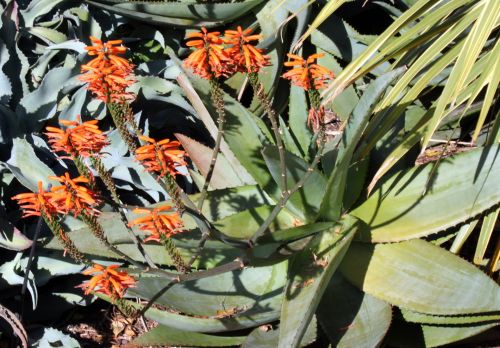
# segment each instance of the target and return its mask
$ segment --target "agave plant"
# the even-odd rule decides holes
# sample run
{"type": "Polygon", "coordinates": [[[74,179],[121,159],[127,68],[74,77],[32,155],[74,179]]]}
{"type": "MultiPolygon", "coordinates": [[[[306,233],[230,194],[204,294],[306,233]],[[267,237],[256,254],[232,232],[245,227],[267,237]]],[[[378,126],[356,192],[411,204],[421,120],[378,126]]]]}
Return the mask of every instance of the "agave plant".
{"type": "MultiPolygon", "coordinates": [[[[485,272],[498,277],[500,245],[493,239],[500,201],[498,121],[494,106],[498,80],[496,32],[500,14],[496,1],[406,1],[408,9],[387,4],[383,7],[398,18],[379,36],[361,35],[337,13],[344,1],[331,1],[320,7],[303,1],[173,2],[121,2],[92,0],[89,9],[104,9],[114,24],[131,20],[136,29],[128,36],[148,38],[136,45],[136,84],[129,89],[141,96],[132,103],[114,103],[107,95],[99,105],[102,114],[112,116],[110,144],[104,151],[113,155],[90,157],[90,165],[110,194],[107,210],[98,216],[45,220],[52,229],[60,228],[73,245],[55,237],[42,248],[46,250],[74,250],[89,264],[102,259],[121,263],[120,270],[95,266],[86,274],[103,272],[84,286],[134,318],[144,315],[161,325],[132,342],[136,346],[161,345],[201,346],[294,347],[309,345],[322,332],[333,346],[408,346],[409,342],[422,346],[438,346],[458,342],[499,325],[500,288],[485,272]],[[264,39],[255,54],[242,53],[244,58],[268,55],[260,66],[229,72],[229,65],[209,65],[209,55],[201,60],[190,59],[182,40],[185,32],[197,50],[232,44],[231,37],[241,31],[237,25],[253,27],[264,39]],[[148,102],[179,113],[183,125],[205,126],[204,132],[178,127],[172,132],[190,157],[189,176],[198,190],[189,190],[176,170],[153,167],[159,153],[178,156],[177,142],[156,140],[168,121],[159,120],[166,113],[148,107],[148,102]],[[146,212],[162,215],[162,209],[179,211],[162,216],[175,226],[169,236],[158,236],[157,243],[142,243],[146,212]],[[326,69],[336,74],[322,93],[300,78],[313,75],[321,83],[326,69]],[[466,241],[475,249],[472,263],[457,256],[466,241]],[[446,145],[470,143],[454,156],[445,157],[446,145]],[[482,220],[477,244],[466,240],[482,220]],[[132,158],[135,152],[140,162],[151,161],[146,172],[132,158]],[[232,30],[222,40],[212,27],[232,30]],[[298,70],[287,75],[285,52],[293,52],[287,66],[298,70]],[[122,283],[117,295],[109,285],[109,279],[122,283]],[[131,204],[146,206],[132,211],[126,201],[136,194],[131,204]],[[282,75],[300,83],[289,87],[282,75]],[[134,21],[163,26],[161,31],[134,21]],[[302,52],[311,53],[310,59],[301,59],[302,52]],[[302,69],[320,69],[313,74],[302,69]],[[99,282],[102,291],[91,287],[99,282]]],[[[61,171],[56,165],[48,166],[33,153],[33,145],[22,139],[14,139],[7,167],[20,183],[34,191],[39,180],[47,187],[48,176],[61,171]]],[[[25,12],[24,26],[33,27],[33,8],[46,9],[43,1],[33,1],[25,12]]],[[[72,96],[85,95],[71,111],[90,109],[83,100],[90,97],[83,87],[72,96]]],[[[47,76],[33,93],[52,85],[47,76]]],[[[120,28],[111,27],[105,35],[110,36],[120,28]]]]}

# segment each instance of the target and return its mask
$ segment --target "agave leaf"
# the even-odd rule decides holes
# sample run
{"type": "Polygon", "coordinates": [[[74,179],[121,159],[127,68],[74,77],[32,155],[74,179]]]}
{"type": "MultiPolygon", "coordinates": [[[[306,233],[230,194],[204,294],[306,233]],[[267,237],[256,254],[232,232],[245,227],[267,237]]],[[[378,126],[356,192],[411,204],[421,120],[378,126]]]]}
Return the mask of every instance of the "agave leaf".
{"type": "Polygon", "coordinates": [[[333,274],[337,268],[349,246],[356,230],[357,221],[347,219],[342,226],[330,229],[315,235],[306,248],[295,256],[291,262],[289,278],[284,293],[284,301],[281,312],[280,321],[280,337],[278,347],[294,347],[298,346],[304,335],[306,329],[333,274]]]}
{"type": "MultiPolygon", "coordinates": [[[[127,231],[118,214],[108,212],[101,214],[98,220],[103,228],[110,243],[115,245],[120,250],[135,260],[142,261],[143,259],[141,255],[131,240],[127,231]]],[[[71,230],[66,233],[80,251],[92,257],[105,257],[115,259],[119,259],[119,257],[108,249],[94,237],[87,226],[78,221],[70,221],[71,230]]],[[[241,255],[242,252],[218,241],[208,241],[198,261],[192,266],[197,267],[213,267],[228,259],[233,259],[241,255]]],[[[173,240],[178,248],[182,258],[188,260],[197,249],[198,245],[199,235],[196,230],[191,230],[183,233],[173,240]]],[[[144,248],[154,262],[160,265],[174,265],[166,250],[164,246],[156,244],[145,244],[144,248]]],[[[48,249],[64,250],[64,247],[57,239],[53,238],[49,243],[44,246],[48,249]]],[[[141,233],[140,236],[146,236],[141,233]]]]}
{"type": "MultiPolygon", "coordinates": [[[[274,313],[276,318],[281,305],[282,291],[286,278],[287,261],[270,266],[246,268],[240,271],[228,272],[192,281],[188,281],[172,286],[168,291],[158,298],[157,303],[179,312],[192,316],[211,317],[222,319],[226,317],[233,317],[237,318],[274,313]]],[[[151,277],[143,272],[135,288],[128,289],[130,293],[147,299],[151,298],[163,288],[169,284],[170,280],[156,276],[151,277]]],[[[226,318],[228,322],[230,318],[226,318]]]]}
{"type": "Polygon", "coordinates": [[[238,346],[244,342],[245,338],[244,336],[220,336],[210,335],[182,330],[177,328],[175,329],[165,325],[160,325],[143,334],[127,344],[127,347],[133,348],[134,347],[159,346],[182,346],[205,347],[215,347],[238,346]]]}
{"type": "Polygon", "coordinates": [[[32,27],[34,22],[36,18],[41,16],[49,12],[56,7],[61,3],[66,0],[32,0],[26,9],[20,11],[26,27],[32,27]]]}
{"type": "Polygon", "coordinates": [[[493,232],[498,221],[498,217],[500,210],[498,207],[497,209],[490,212],[484,217],[474,255],[473,262],[479,265],[483,263],[484,258],[486,251],[488,245],[492,239],[493,232]]]}
{"type": "Polygon", "coordinates": [[[303,158],[308,158],[308,152],[312,137],[312,133],[307,125],[307,119],[308,111],[305,91],[301,88],[293,85],[290,87],[289,106],[289,122],[290,128],[300,147],[301,153],[303,158]]]}
{"type": "Polygon", "coordinates": [[[474,266],[449,252],[422,240],[417,239],[394,244],[383,244],[371,245],[353,242],[340,267],[343,275],[352,283],[367,293],[397,306],[419,312],[438,315],[447,315],[492,312],[500,310],[500,289],[497,284],[474,266]]]}
{"type": "Polygon", "coordinates": [[[322,298],[317,312],[318,318],[322,328],[328,337],[332,346],[341,348],[344,347],[377,347],[384,337],[390,326],[392,317],[392,311],[391,306],[387,303],[360,291],[355,287],[349,283],[339,274],[335,274],[331,280],[322,298]]]}
{"type": "MultiPolygon", "coordinates": [[[[214,150],[182,134],[176,133],[175,136],[181,143],[183,147],[189,155],[190,158],[204,177],[206,178],[211,161],[213,151],[214,150]]],[[[211,188],[222,189],[230,187],[236,187],[241,186],[244,184],[226,159],[224,155],[218,154],[210,183],[211,188]]]]}
{"type": "Polygon", "coordinates": [[[294,241],[308,236],[312,234],[324,231],[324,230],[332,228],[334,224],[330,222],[319,222],[316,223],[285,229],[274,232],[271,234],[266,234],[258,240],[258,244],[277,243],[286,243],[294,241]]]}
{"type": "Polygon", "coordinates": [[[180,2],[145,3],[123,2],[108,0],[99,0],[93,1],[85,0],[89,4],[118,14],[124,16],[150,23],[165,25],[171,25],[185,27],[199,27],[203,26],[208,27],[216,26],[235,19],[243,15],[262,2],[264,0],[248,0],[236,3],[219,3],[203,4],[195,2],[180,2]]]}
{"type": "MultiPolygon", "coordinates": [[[[291,196],[286,206],[295,216],[306,222],[310,222],[316,216],[322,197],[326,180],[322,174],[318,171],[314,170],[301,188],[291,196]]],[[[309,164],[300,158],[286,151],[285,156],[285,160],[287,175],[287,187],[291,188],[295,186],[307,172],[309,164]]],[[[267,166],[276,183],[280,182],[280,165],[278,149],[274,146],[266,146],[262,151],[267,166]]]]}
{"type": "Polygon", "coordinates": [[[458,154],[450,159],[441,161],[436,167],[431,163],[398,173],[378,187],[366,201],[351,213],[369,224],[372,230],[362,238],[377,242],[399,241],[429,235],[453,226],[472,218],[494,205],[500,201],[500,183],[497,179],[500,175],[500,163],[496,158],[500,149],[499,144],[458,154]],[[457,177],[456,172],[461,172],[457,177]]]}
{"type": "Polygon", "coordinates": [[[7,47],[0,37],[0,102],[7,104],[13,92],[12,89],[12,85],[9,78],[3,71],[3,67],[8,60],[10,56],[7,47]]]}
{"type": "Polygon", "coordinates": [[[499,324],[487,324],[485,325],[474,326],[456,327],[436,326],[426,325],[422,325],[422,330],[426,347],[433,347],[442,346],[451,343],[459,341],[464,339],[478,334],[485,331],[498,325],[499,324]]]}
{"type": "Polygon", "coordinates": [[[46,43],[50,45],[51,44],[59,44],[67,41],[67,36],[60,32],[54,29],[38,26],[34,26],[36,27],[26,28],[26,31],[30,34],[37,37],[42,40],[46,43]]]}
{"type": "Polygon", "coordinates": [[[406,69],[400,68],[383,75],[372,82],[363,94],[350,117],[342,135],[342,141],[334,170],[329,177],[324,196],[321,205],[319,213],[320,217],[333,221],[337,220],[340,216],[342,212],[342,206],[346,180],[350,162],[354,151],[368,122],[372,112],[372,107],[393,81],[406,69]]]}
{"type": "MultiPolygon", "coordinates": [[[[280,193],[275,182],[267,169],[261,154],[261,150],[269,141],[262,131],[262,121],[229,95],[224,92],[224,99],[226,110],[226,117],[224,138],[232,151],[243,166],[258,184],[262,188],[278,202],[280,193]],[[240,134],[245,134],[244,138],[240,134]]],[[[198,94],[204,102],[208,109],[214,116],[215,113],[210,100],[209,92],[210,88],[208,82],[199,78],[192,76],[191,81],[198,94]]]]}
{"type": "Polygon", "coordinates": [[[18,251],[27,249],[32,245],[32,241],[23,235],[15,226],[11,225],[9,221],[0,217],[0,247],[10,250],[14,250],[18,251]]]}
{"type": "MultiPolygon", "coordinates": [[[[245,341],[241,347],[244,348],[274,348],[278,346],[279,340],[279,328],[274,330],[273,330],[267,326],[263,326],[255,329],[248,335],[245,341]]],[[[305,347],[311,344],[316,341],[317,335],[317,321],[314,315],[308,326],[299,347],[305,347]]]]}
{"type": "Polygon", "coordinates": [[[302,45],[302,44],[309,36],[314,31],[327,19],[342,5],[353,0],[330,0],[321,10],[309,27],[308,29],[302,36],[295,46],[295,50],[302,45]]]}
{"type": "Polygon", "coordinates": [[[475,228],[478,222],[478,218],[471,221],[471,222],[463,224],[459,229],[457,234],[449,250],[453,253],[458,254],[463,245],[475,228]]]}
{"type": "Polygon", "coordinates": [[[48,184],[51,183],[57,186],[58,182],[53,180],[49,180],[48,177],[55,175],[53,171],[37,157],[31,144],[24,139],[16,138],[13,141],[13,145],[10,159],[5,164],[21,184],[33,192],[38,191],[38,182],[42,181],[44,189],[47,189],[48,184]]]}
{"type": "Polygon", "coordinates": [[[500,322],[500,314],[494,314],[496,313],[481,315],[433,315],[412,311],[407,309],[401,308],[402,315],[406,321],[416,323],[432,325],[437,325],[456,326],[460,327],[466,324],[484,324],[496,322],[500,322]]]}
{"type": "MultiPolygon", "coordinates": [[[[226,218],[220,220],[215,223],[215,227],[228,236],[239,239],[250,239],[274,208],[274,206],[268,205],[258,207],[243,211],[232,215],[226,218]]],[[[270,232],[289,228],[295,225],[297,221],[295,217],[283,209],[269,227],[270,232]]]]}

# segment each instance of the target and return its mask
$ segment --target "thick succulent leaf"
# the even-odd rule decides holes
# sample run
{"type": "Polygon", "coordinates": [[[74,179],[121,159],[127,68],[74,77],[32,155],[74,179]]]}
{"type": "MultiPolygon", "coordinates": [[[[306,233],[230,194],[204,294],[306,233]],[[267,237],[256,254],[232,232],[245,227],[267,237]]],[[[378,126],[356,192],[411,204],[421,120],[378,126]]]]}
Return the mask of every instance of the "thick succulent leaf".
{"type": "MultiPolygon", "coordinates": [[[[271,266],[246,268],[240,271],[227,272],[213,276],[174,285],[155,302],[174,310],[191,316],[216,317],[232,316],[230,314],[224,315],[224,313],[232,313],[238,317],[251,317],[272,312],[276,314],[281,305],[282,291],[286,281],[287,260],[271,266]]],[[[163,288],[169,284],[170,280],[156,276],[149,276],[143,273],[135,288],[129,290],[129,294],[134,294],[147,299],[151,298],[163,288]]]]}
{"type": "Polygon", "coordinates": [[[284,301],[281,312],[280,321],[280,337],[278,347],[297,347],[302,339],[308,325],[331,278],[341,261],[350,244],[356,230],[357,220],[348,219],[341,225],[317,234],[310,242],[307,247],[292,259],[289,274],[289,278],[284,293],[284,301]]]}
{"type": "Polygon", "coordinates": [[[473,262],[479,265],[483,263],[486,250],[488,245],[492,239],[493,233],[498,222],[498,217],[500,210],[498,207],[497,209],[490,212],[484,217],[479,235],[479,237],[474,255],[473,262]]]}
{"type": "Polygon", "coordinates": [[[49,12],[62,2],[66,0],[32,0],[29,4],[25,10],[21,10],[22,17],[24,21],[24,25],[27,27],[31,27],[33,24],[36,18],[41,16],[49,12]]]}
{"type": "Polygon", "coordinates": [[[401,309],[402,315],[406,321],[416,323],[432,325],[438,325],[455,326],[459,327],[463,326],[467,324],[486,324],[491,323],[500,322],[500,314],[496,313],[481,315],[433,315],[421,313],[402,308],[401,309]]]}
{"type": "Polygon", "coordinates": [[[68,348],[79,348],[81,347],[78,341],[67,334],[63,333],[63,332],[53,328],[45,328],[43,336],[32,346],[35,347],[42,348],[49,347],[53,347],[58,346],[68,348]]]}
{"type": "MultiPolygon", "coordinates": [[[[253,330],[247,337],[241,348],[274,348],[278,346],[279,340],[279,328],[274,330],[269,327],[271,326],[262,326],[253,330]]],[[[316,341],[317,337],[317,321],[314,315],[308,326],[299,347],[305,347],[311,344],[316,341]]]]}
{"type": "MultiPolygon", "coordinates": [[[[268,141],[262,130],[262,120],[259,119],[236,100],[224,92],[224,99],[226,110],[226,118],[224,138],[228,145],[237,158],[257,183],[261,187],[278,202],[280,193],[274,180],[268,170],[261,154],[261,150],[268,141]]],[[[216,114],[212,106],[209,92],[210,88],[208,82],[197,77],[191,76],[191,82],[208,109],[214,115],[216,114]]]]}
{"type": "Polygon", "coordinates": [[[360,206],[352,211],[352,215],[356,216],[366,222],[370,227],[370,231],[362,236],[363,238],[375,242],[385,242],[398,241],[425,236],[453,226],[472,218],[500,202],[500,181],[496,178],[500,177],[500,161],[496,160],[500,149],[499,144],[462,153],[441,161],[434,169],[434,163],[416,167],[397,174],[379,186],[367,200],[360,206]]]}
{"type": "Polygon", "coordinates": [[[48,183],[57,184],[57,181],[49,180],[47,177],[55,175],[51,169],[37,157],[31,144],[24,139],[17,138],[13,140],[13,145],[10,159],[5,163],[14,176],[18,179],[20,183],[33,192],[38,191],[38,181],[42,181],[44,189],[47,189],[48,183]]]}
{"type": "Polygon", "coordinates": [[[17,251],[24,250],[30,247],[32,243],[32,241],[26,237],[14,226],[7,220],[0,217],[0,247],[10,250],[15,250],[17,251]]]}
{"type": "Polygon", "coordinates": [[[317,313],[320,324],[330,341],[332,346],[341,348],[356,347],[377,347],[384,337],[391,323],[392,317],[392,308],[388,303],[362,292],[348,282],[339,274],[335,274],[331,280],[321,300],[317,313]]]}
{"type": "Polygon", "coordinates": [[[394,244],[384,244],[370,245],[362,243],[353,243],[340,266],[342,273],[348,280],[367,293],[397,306],[424,313],[440,315],[446,315],[491,312],[500,310],[500,287],[491,279],[470,263],[428,242],[417,239],[394,244]]]}
{"type": "Polygon", "coordinates": [[[159,3],[149,2],[125,2],[109,0],[99,0],[91,1],[87,0],[86,2],[94,6],[99,7],[126,17],[157,24],[189,27],[198,26],[204,26],[208,27],[221,24],[225,22],[233,20],[243,15],[262,2],[264,0],[247,0],[242,2],[232,3],[216,3],[206,4],[195,2],[163,2],[159,3]]]}
{"type": "MultiPolygon", "coordinates": [[[[313,170],[309,177],[305,182],[302,188],[292,195],[285,206],[295,215],[302,220],[307,222],[312,220],[316,216],[323,196],[326,180],[322,174],[317,170],[313,170]]],[[[285,152],[285,161],[287,176],[287,186],[289,189],[295,186],[307,172],[309,164],[300,158],[288,152],[285,152]]],[[[262,152],[268,168],[276,183],[280,182],[280,175],[281,177],[279,154],[277,147],[269,145],[265,147],[262,152]]]]}
{"type": "MultiPolygon", "coordinates": [[[[102,213],[99,219],[109,241],[113,244],[120,250],[135,260],[142,262],[143,258],[131,240],[125,226],[121,221],[118,213],[102,213]]],[[[77,221],[72,221],[72,228],[67,234],[80,251],[93,257],[104,257],[116,259],[119,257],[102,245],[94,235],[92,235],[88,227],[77,221]]],[[[198,260],[193,266],[196,267],[213,267],[223,262],[228,259],[233,260],[241,254],[240,251],[218,241],[208,241],[198,260]]],[[[177,237],[174,241],[179,250],[181,255],[185,260],[189,260],[192,254],[197,250],[199,235],[195,230],[183,232],[177,240],[177,237]]],[[[172,261],[165,249],[165,247],[157,244],[145,244],[145,249],[148,254],[155,263],[161,265],[173,265],[172,261]]],[[[64,247],[57,239],[53,238],[49,243],[44,246],[48,249],[64,250],[64,247]]]]}
{"type": "MultiPolygon", "coordinates": [[[[271,213],[275,206],[265,205],[237,213],[223,219],[219,220],[215,223],[215,227],[228,236],[239,239],[250,239],[259,227],[271,213]]],[[[270,226],[269,229],[272,232],[289,228],[294,226],[297,222],[296,218],[285,210],[282,210],[270,226]]]]}
{"type": "Polygon", "coordinates": [[[422,325],[422,330],[426,347],[433,347],[442,346],[451,343],[459,341],[478,334],[485,331],[498,325],[499,324],[488,324],[484,325],[474,326],[456,327],[436,326],[426,325],[422,325]]]}
{"type": "Polygon", "coordinates": [[[307,158],[307,156],[312,136],[312,133],[307,125],[307,119],[308,111],[305,91],[302,88],[292,85],[290,89],[289,104],[289,126],[300,147],[301,152],[304,158],[307,158]]]}
{"type": "Polygon", "coordinates": [[[333,227],[334,223],[328,222],[320,222],[316,223],[300,226],[277,231],[270,234],[266,234],[258,240],[258,244],[274,243],[276,242],[281,243],[285,243],[300,239],[308,236],[315,233],[320,232],[333,227]]]}
{"type": "Polygon", "coordinates": [[[244,342],[245,338],[244,336],[218,336],[186,331],[178,329],[174,329],[165,325],[160,325],[138,337],[129,343],[126,347],[138,347],[161,346],[175,346],[210,347],[215,347],[238,346],[244,342]]]}
{"type": "MultiPolygon", "coordinates": [[[[181,143],[183,147],[200,172],[206,177],[211,161],[213,151],[214,150],[182,134],[176,133],[175,136],[181,143]]],[[[240,186],[244,184],[233,169],[223,154],[218,154],[210,184],[211,187],[217,189],[221,189],[240,186]]]]}
{"type": "Polygon", "coordinates": [[[331,221],[335,221],[341,216],[344,191],[349,167],[353,153],[362,135],[371,115],[373,106],[390,85],[405,69],[401,68],[392,71],[381,76],[374,81],[367,87],[350,117],[342,135],[342,141],[334,170],[329,176],[325,194],[321,204],[319,215],[323,218],[331,221]]]}

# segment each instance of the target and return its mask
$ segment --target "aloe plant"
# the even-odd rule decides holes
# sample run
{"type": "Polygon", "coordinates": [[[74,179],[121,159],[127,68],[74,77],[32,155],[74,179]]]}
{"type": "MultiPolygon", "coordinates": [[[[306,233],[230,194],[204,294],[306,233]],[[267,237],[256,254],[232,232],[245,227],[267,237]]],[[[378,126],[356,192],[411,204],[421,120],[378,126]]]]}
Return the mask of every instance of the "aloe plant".
{"type": "MultiPolygon", "coordinates": [[[[76,118],[77,114],[108,120],[110,144],[103,152],[101,167],[91,164],[105,186],[115,185],[105,211],[93,222],[67,217],[60,220],[66,235],[87,259],[117,262],[137,283],[120,299],[97,293],[133,318],[145,316],[161,325],[131,343],[136,346],[157,345],[299,347],[316,341],[320,329],[334,347],[393,345],[402,347],[416,340],[429,347],[454,343],[490,329],[500,322],[500,288],[488,274],[498,278],[500,249],[495,232],[500,199],[499,120],[495,110],[498,82],[498,1],[404,1],[406,8],[386,5],[380,9],[399,15],[380,35],[362,35],[342,17],[341,9],[350,1],[330,1],[323,5],[300,1],[169,2],[89,0],[68,9],[65,3],[39,0],[19,11],[15,2],[7,1],[2,19],[0,65],[11,68],[0,70],[0,106],[7,116],[2,120],[2,144],[11,156],[2,163],[6,176],[1,187],[22,186],[35,192],[39,181],[48,186],[48,176],[61,173],[61,165],[77,169],[50,152],[43,137],[21,135],[42,129],[43,123],[76,118]],[[181,38],[201,28],[233,28],[239,24],[250,27],[265,36],[260,46],[268,55],[270,64],[257,74],[241,72],[219,81],[214,99],[214,83],[193,74],[181,61],[188,55],[181,38]],[[127,108],[94,100],[75,77],[86,58],[82,54],[89,35],[124,39],[133,52],[137,82],[129,89],[140,97],[127,108]],[[189,180],[164,179],[146,172],[133,157],[134,147],[124,134],[136,139],[176,136],[190,157],[189,180]],[[126,224],[139,216],[128,207],[134,204],[154,209],[167,204],[182,212],[184,231],[158,243],[137,245],[144,233],[126,224]],[[317,62],[337,75],[320,96],[281,80],[286,52],[320,54],[317,62]],[[31,66],[21,44],[11,38],[14,31],[36,41],[37,64],[31,66]],[[322,105],[333,120],[315,130],[307,125],[308,112],[322,105]],[[446,146],[466,142],[470,145],[450,157],[444,157],[446,146]],[[438,151],[438,160],[416,165],[417,156],[431,158],[430,151],[438,151]],[[472,244],[473,253],[458,255],[466,243],[472,244]],[[99,225],[106,237],[98,239],[92,225],[99,225]],[[474,233],[480,234],[477,244],[467,238],[474,233]],[[61,29],[61,25],[73,28],[69,37],[61,29]],[[119,112],[128,117],[120,126],[119,112]]],[[[0,244],[20,251],[29,247],[30,243],[12,226],[12,239],[0,244]]],[[[41,247],[44,252],[68,249],[54,237],[41,247]]],[[[5,222],[11,227],[17,218],[11,214],[5,222]]]]}

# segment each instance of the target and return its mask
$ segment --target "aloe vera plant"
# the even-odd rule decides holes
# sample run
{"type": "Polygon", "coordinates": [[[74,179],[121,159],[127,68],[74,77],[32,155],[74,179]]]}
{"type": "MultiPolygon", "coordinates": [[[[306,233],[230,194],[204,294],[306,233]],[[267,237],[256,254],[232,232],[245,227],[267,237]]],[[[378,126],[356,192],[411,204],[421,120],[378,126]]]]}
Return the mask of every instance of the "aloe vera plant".
{"type": "MultiPolygon", "coordinates": [[[[50,203],[36,211],[54,235],[35,241],[47,264],[62,265],[51,277],[81,272],[93,276],[83,289],[115,305],[132,320],[145,317],[160,325],[131,342],[133,346],[164,345],[195,346],[292,347],[307,346],[321,337],[335,347],[407,346],[411,341],[430,347],[455,343],[498,326],[500,312],[498,215],[500,199],[499,118],[496,112],[498,80],[498,1],[404,1],[379,7],[396,18],[377,35],[362,35],[345,20],[346,10],[359,14],[365,9],[347,1],[330,1],[323,5],[302,1],[133,1],[89,0],[76,4],[38,0],[21,9],[15,1],[4,1],[0,42],[0,98],[2,148],[11,154],[2,160],[2,209],[12,209],[11,196],[22,204],[22,186],[50,203]],[[12,36],[17,33],[36,43],[30,53],[12,36]],[[63,183],[81,195],[62,199],[63,183]],[[62,251],[77,260],[63,265],[56,262],[62,251]],[[99,134],[106,134],[100,148],[88,150],[99,134]],[[66,138],[75,140],[54,151],[54,145],[66,138]],[[82,122],[77,117],[99,120],[99,125],[82,122]],[[469,142],[449,157],[447,150],[469,142]],[[48,135],[32,135],[49,125],[48,135]],[[84,52],[96,52],[90,63],[84,52]],[[69,207],[80,198],[82,206],[69,207]],[[478,232],[477,243],[468,237],[478,232]],[[463,252],[464,243],[474,252],[463,252]]],[[[31,242],[17,230],[35,225],[32,220],[17,221],[20,214],[10,213],[5,219],[13,234],[0,238],[0,247],[26,251],[31,242]]],[[[10,285],[19,284],[20,275],[12,276],[23,262],[20,251],[15,262],[2,264],[0,274],[10,285]]],[[[48,280],[38,273],[43,262],[33,271],[32,294],[48,280]]]]}

